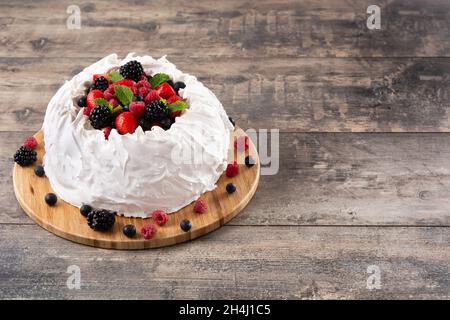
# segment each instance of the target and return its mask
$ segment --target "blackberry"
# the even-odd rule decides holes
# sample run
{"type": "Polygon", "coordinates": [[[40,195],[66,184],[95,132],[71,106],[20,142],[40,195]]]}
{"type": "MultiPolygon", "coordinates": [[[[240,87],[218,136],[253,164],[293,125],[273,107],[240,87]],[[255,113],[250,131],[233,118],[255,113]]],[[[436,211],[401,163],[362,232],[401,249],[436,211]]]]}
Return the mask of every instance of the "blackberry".
{"type": "Polygon", "coordinates": [[[14,155],[14,161],[21,166],[28,166],[34,163],[37,159],[37,153],[33,149],[23,146],[21,146],[16,152],[14,155]]]}
{"type": "Polygon", "coordinates": [[[110,110],[107,106],[101,105],[103,106],[98,106],[93,109],[89,117],[92,126],[96,129],[101,129],[110,125],[112,120],[113,120],[113,116],[110,110]]]}
{"type": "Polygon", "coordinates": [[[144,118],[149,121],[158,121],[158,122],[166,118],[168,118],[169,115],[169,111],[167,107],[163,102],[159,100],[156,100],[150,103],[151,104],[146,105],[144,113],[144,118]]]}
{"type": "Polygon", "coordinates": [[[182,89],[186,87],[185,83],[183,82],[176,82],[173,87],[176,92],[180,91],[178,90],[181,89],[182,89]]]}
{"type": "Polygon", "coordinates": [[[94,210],[89,213],[87,217],[88,225],[93,229],[97,231],[106,231],[110,230],[113,226],[115,222],[115,212],[112,212],[108,210],[99,209],[101,210],[94,210]]]}
{"type": "Polygon", "coordinates": [[[57,196],[53,193],[50,193],[46,194],[46,195],[44,199],[46,203],[50,206],[54,206],[56,204],[57,200],[57,196]]]}
{"type": "Polygon", "coordinates": [[[147,131],[151,129],[151,127],[150,122],[142,117],[139,122],[139,124],[142,128],[143,131],[147,131]]]}
{"type": "Polygon", "coordinates": [[[160,121],[161,127],[165,130],[169,130],[172,124],[172,122],[170,118],[165,118],[160,121]]]}
{"type": "Polygon", "coordinates": [[[80,213],[85,217],[87,217],[90,212],[92,212],[92,207],[89,205],[88,205],[85,204],[80,207],[80,213]]]}
{"type": "Polygon", "coordinates": [[[123,227],[123,231],[124,235],[130,238],[134,237],[136,234],[136,230],[135,226],[131,224],[128,224],[123,227]]]}
{"type": "Polygon", "coordinates": [[[124,65],[120,67],[119,72],[124,78],[133,80],[133,81],[137,82],[141,79],[140,78],[142,74],[143,76],[144,72],[142,65],[138,61],[135,60],[128,62],[124,65]]]}
{"type": "Polygon", "coordinates": [[[36,176],[40,177],[44,176],[45,172],[44,167],[40,165],[39,165],[35,167],[34,171],[36,175],[36,176]]]}
{"type": "Polygon", "coordinates": [[[100,75],[93,83],[93,89],[97,89],[103,91],[104,91],[109,87],[109,83],[107,79],[105,77],[101,76],[100,75]]]}

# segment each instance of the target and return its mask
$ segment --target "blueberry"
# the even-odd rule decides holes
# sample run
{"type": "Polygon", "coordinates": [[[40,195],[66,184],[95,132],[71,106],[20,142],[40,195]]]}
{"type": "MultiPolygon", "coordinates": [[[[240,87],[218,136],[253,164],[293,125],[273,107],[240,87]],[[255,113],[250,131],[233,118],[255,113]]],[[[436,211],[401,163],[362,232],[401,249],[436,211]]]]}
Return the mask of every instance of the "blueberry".
{"type": "Polygon", "coordinates": [[[228,183],[226,186],[226,191],[231,194],[232,192],[233,194],[236,190],[236,186],[232,183],[228,183]]]}
{"type": "Polygon", "coordinates": [[[180,226],[183,231],[187,232],[191,229],[192,225],[190,221],[186,219],[184,219],[180,222],[180,226]]]}
{"type": "Polygon", "coordinates": [[[77,103],[79,107],[83,108],[86,107],[86,96],[82,95],[84,96],[82,96],[77,99],[77,103]]]}
{"type": "Polygon", "coordinates": [[[39,165],[35,167],[34,171],[37,176],[40,177],[44,176],[45,172],[44,168],[42,167],[44,166],[39,165]]]}
{"type": "Polygon", "coordinates": [[[124,235],[130,238],[134,237],[136,234],[136,229],[134,225],[130,224],[123,226],[123,231],[124,235]]]}
{"type": "Polygon", "coordinates": [[[234,120],[230,117],[229,118],[228,116],[229,120],[234,127],[235,125],[235,124],[234,120]]]}
{"type": "Polygon", "coordinates": [[[123,107],[123,111],[125,112],[129,111],[129,106],[128,105],[124,105],[123,107]]]}
{"type": "Polygon", "coordinates": [[[80,212],[83,216],[87,217],[90,212],[92,211],[92,207],[89,205],[88,205],[85,204],[80,207],[80,212]]]}
{"type": "Polygon", "coordinates": [[[256,163],[252,156],[250,156],[250,155],[246,157],[245,160],[245,164],[247,167],[251,167],[256,163]]]}
{"type": "Polygon", "coordinates": [[[57,200],[57,196],[53,193],[50,193],[46,194],[45,198],[45,202],[50,206],[54,206],[56,204],[57,200]]]}
{"type": "Polygon", "coordinates": [[[142,101],[143,99],[142,95],[137,95],[134,97],[134,101],[142,101]]]}
{"type": "Polygon", "coordinates": [[[178,90],[181,89],[182,89],[186,87],[185,83],[183,82],[176,82],[173,87],[176,92],[180,91],[178,90]]]}

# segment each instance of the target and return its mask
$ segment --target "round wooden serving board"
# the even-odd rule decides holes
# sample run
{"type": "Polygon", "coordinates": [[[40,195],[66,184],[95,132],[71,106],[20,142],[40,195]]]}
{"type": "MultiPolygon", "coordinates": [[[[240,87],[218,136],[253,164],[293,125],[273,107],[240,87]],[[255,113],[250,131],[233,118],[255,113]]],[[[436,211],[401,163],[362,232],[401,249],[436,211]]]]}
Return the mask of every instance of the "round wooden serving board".
{"type": "MultiPolygon", "coordinates": [[[[38,224],[49,231],[59,236],[72,241],[87,245],[104,248],[123,249],[141,249],[168,246],[194,239],[210,232],[222,226],[238,214],[248,203],[256,191],[259,180],[260,165],[257,151],[251,140],[248,152],[255,160],[256,164],[250,168],[240,163],[240,173],[235,178],[228,178],[224,173],[217,182],[217,189],[202,195],[201,199],[207,201],[208,209],[206,213],[200,214],[193,212],[193,203],[170,215],[168,223],[163,226],[157,226],[157,232],[154,238],[146,241],[140,234],[141,227],[146,224],[152,223],[152,219],[116,217],[116,222],[112,230],[108,232],[98,232],[93,230],[87,225],[86,218],[81,215],[78,208],[69,204],[58,198],[57,204],[51,208],[45,203],[44,198],[47,193],[53,192],[48,179],[44,177],[39,177],[34,174],[35,165],[41,164],[44,153],[43,132],[39,131],[35,136],[39,144],[36,149],[39,158],[33,166],[24,167],[14,164],[13,175],[14,190],[18,201],[25,212],[38,224]],[[122,232],[122,227],[127,224],[134,224],[138,232],[134,238],[127,238],[122,232]],[[187,232],[182,231],[179,225],[182,219],[189,219],[192,223],[192,229],[187,232]],[[233,182],[237,188],[236,192],[232,194],[227,193],[225,187],[229,182],[233,182]]],[[[239,163],[245,157],[244,153],[230,152],[230,158],[237,156],[239,163]]],[[[242,129],[236,128],[233,138],[246,135],[242,129]]],[[[234,148],[232,142],[229,148],[234,148]]]]}

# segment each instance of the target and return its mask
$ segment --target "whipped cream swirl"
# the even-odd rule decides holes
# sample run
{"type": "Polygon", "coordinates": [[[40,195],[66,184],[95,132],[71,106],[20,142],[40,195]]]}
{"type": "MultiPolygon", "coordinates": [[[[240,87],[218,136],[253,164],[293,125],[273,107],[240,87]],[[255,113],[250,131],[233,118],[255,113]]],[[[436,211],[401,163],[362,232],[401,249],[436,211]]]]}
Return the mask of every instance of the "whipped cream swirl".
{"type": "Polygon", "coordinates": [[[109,55],[88,67],[68,81],[58,90],[48,105],[43,126],[45,143],[44,163],[46,174],[53,189],[60,198],[77,207],[87,203],[96,208],[110,209],[129,217],[147,217],[155,210],[160,209],[170,213],[178,210],[200,197],[203,193],[214,189],[218,179],[226,168],[230,139],[233,128],[221,104],[214,94],[193,76],[181,72],[164,57],[156,60],[149,56],[140,56],[130,53],[123,61],[114,54],[109,55]],[[187,101],[189,107],[167,132],[157,126],[145,133],[140,126],[133,134],[121,135],[114,129],[106,141],[102,131],[92,128],[88,119],[74,102],[75,98],[83,94],[85,81],[91,81],[93,74],[100,74],[119,67],[132,59],[141,63],[148,74],[167,73],[175,82],[183,81],[187,86],[179,91],[180,96],[187,101]]]}

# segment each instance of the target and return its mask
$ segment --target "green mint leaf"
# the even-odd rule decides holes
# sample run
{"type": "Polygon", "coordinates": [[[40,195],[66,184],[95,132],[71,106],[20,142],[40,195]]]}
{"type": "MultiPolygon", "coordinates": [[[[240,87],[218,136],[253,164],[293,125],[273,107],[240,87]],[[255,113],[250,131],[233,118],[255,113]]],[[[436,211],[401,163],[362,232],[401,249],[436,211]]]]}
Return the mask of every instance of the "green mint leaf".
{"type": "Polygon", "coordinates": [[[174,112],[186,109],[188,108],[188,104],[184,101],[180,100],[168,105],[168,107],[170,112],[174,112]]]}
{"type": "Polygon", "coordinates": [[[111,110],[109,111],[113,112],[113,108],[111,104],[112,103],[109,103],[106,99],[102,98],[98,98],[94,100],[94,103],[98,106],[106,106],[111,110]]]}
{"type": "Polygon", "coordinates": [[[134,96],[132,91],[129,87],[121,85],[115,85],[114,88],[115,94],[116,96],[123,105],[127,105],[131,103],[133,100],[133,98],[134,96]]]}
{"type": "Polygon", "coordinates": [[[109,73],[109,76],[108,74],[110,80],[114,83],[124,79],[124,77],[117,71],[113,71],[109,73]]]}
{"type": "Polygon", "coordinates": [[[161,103],[162,101],[166,106],[167,104],[167,100],[163,98],[160,98],[161,103]]]}
{"type": "Polygon", "coordinates": [[[170,78],[167,74],[163,73],[157,73],[159,74],[155,74],[149,81],[150,84],[153,89],[154,89],[161,84],[170,80],[170,78]]]}

